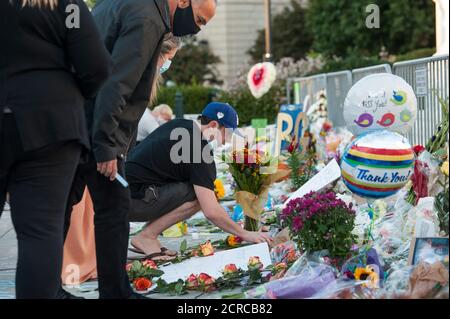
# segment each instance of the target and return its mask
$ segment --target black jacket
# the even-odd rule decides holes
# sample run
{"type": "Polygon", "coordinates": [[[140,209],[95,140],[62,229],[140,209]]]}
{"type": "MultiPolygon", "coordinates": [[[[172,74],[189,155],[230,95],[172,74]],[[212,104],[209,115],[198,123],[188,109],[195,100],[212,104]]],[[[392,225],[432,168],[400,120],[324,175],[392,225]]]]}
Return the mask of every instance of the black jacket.
{"type": "Polygon", "coordinates": [[[94,97],[110,72],[110,58],[102,43],[91,14],[82,0],[59,0],[58,7],[53,10],[49,8],[21,7],[21,1],[0,0],[0,132],[6,106],[14,113],[24,150],[33,150],[53,143],[70,140],[77,140],[85,146],[90,146],[84,110],[85,99],[94,97]],[[65,12],[68,4],[76,4],[80,10],[80,28],[67,28],[66,19],[73,11],[65,12]]]}
{"type": "Polygon", "coordinates": [[[93,10],[93,15],[107,50],[111,53],[113,64],[113,70],[112,74],[100,90],[95,100],[95,106],[91,104],[87,106],[92,124],[92,134],[94,155],[97,162],[103,162],[118,158],[124,158],[139,121],[147,106],[164,35],[170,31],[170,18],[167,0],[100,0],[93,10]]]}

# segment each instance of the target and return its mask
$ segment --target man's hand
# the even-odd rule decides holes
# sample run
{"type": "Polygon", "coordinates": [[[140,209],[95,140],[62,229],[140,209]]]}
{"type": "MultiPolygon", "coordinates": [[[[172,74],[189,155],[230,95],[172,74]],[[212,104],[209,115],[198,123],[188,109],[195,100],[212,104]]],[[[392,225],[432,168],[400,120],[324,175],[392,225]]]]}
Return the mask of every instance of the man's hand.
{"type": "Polygon", "coordinates": [[[246,231],[246,232],[241,238],[245,241],[253,243],[260,243],[267,242],[270,246],[273,240],[267,233],[259,232],[254,232],[246,231]]]}
{"type": "Polygon", "coordinates": [[[118,169],[117,168],[117,159],[116,159],[109,161],[105,162],[97,163],[97,171],[101,174],[109,178],[110,178],[111,182],[115,180],[118,169]]]}

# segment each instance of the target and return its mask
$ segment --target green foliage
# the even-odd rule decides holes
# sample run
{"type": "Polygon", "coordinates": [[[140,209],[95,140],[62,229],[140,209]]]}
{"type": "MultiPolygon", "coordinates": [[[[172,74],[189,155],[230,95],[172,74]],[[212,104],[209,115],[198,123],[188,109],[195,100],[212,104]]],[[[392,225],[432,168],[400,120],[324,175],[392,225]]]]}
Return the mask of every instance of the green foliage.
{"type": "Polygon", "coordinates": [[[151,280],[155,277],[159,277],[163,275],[164,273],[163,271],[149,267],[145,266],[139,261],[135,260],[132,264],[131,268],[128,272],[129,279],[131,282],[136,279],[139,278],[146,278],[150,280],[151,280]]]}
{"type": "Polygon", "coordinates": [[[405,61],[429,57],[436,53],[436,49],[434,48],[421,48],[423,49],[419,49],[396,56],[396,62],[405,61]]]}
{"type": "Polygon", "coordinates": [[[175,96],[177,91],[181,92],[183,96],[184,108],[184,114],[199,114],[208,103],[212,101],[213,97],[217,94],[217,90],[213,88],[203,86],[198,84],[193,85],[186,85],[175,87],[163,87],[159,90],[157,100],[155,105],[163,104],[167,104],[174,108],[175,106],[175,96]]]}
{"type": "Polygon", "coordinates": [[[436,41],[435,32],[435,5],[434,1],[424,0],[396,0],[394,1],[384,0],[387,10],[381,13],[381,28],[383,32],[383,40],[388,51],[392,54],[401,54],[422,48],[429,48],[434,46],[436,41]]]}
{"type": "Polygon", "coordinates": [[[357,52],[351,52],[344,58],[331,58],[327,60],[324,66],[320,71],[320,73],[327,72],[335,72],[345,70],[349,70],[371,66],[388,63],[381,60],[377,56],[370,57],[366,57],[356,53],[357,52]]]}
{"type": "Polygon", "coordinates": [[[212,53],[212,52],[207,41],[198,41],[195,37],[184,40],[183,47],[178,52],[169,71],[164,77],[165,80],[169,80],[174,82],[178,85],[186,85],[198,83],[202,84],[205,83],[213,84],[213,85],[222,83],[218,78],[217,64],[221,62],[220,58],[212,53]]]}
{"type": "Polygon", "coordinates": [[[439,223],[440,231],[444,233],[446,237],[447,236],[449,235],[449,197],[448,178],[446,181],[446,185],[444,186],[444,190],[437,195],[435,199],[435,208],[437,212],[439,223]]]}
{"type": "Polygon", "coordinates": [[[221,92],[218,98],[219,100],[230,104],[235,107],[236,110],[239,115],[240,125],[250,125],[253,118],[267,118],[269,123],[273,123],[275,121],[284,93],[284,89],[280,86],[275,85],[269,92],[259,99],[254,98],[247,86],[242,87],[240,90],[226,91],[221,92]]]}
{"type": "MultiPolygon", "coordinates": [[[[284,57],[291,57],[297,60],[304,58],[310,49],[312,44],[312,36],[308,29],[305,26],[305,9],[303,9],[297,0],[291,0],[291,6],[284,9],[281,13],[274,16],[272,23],[272,52],[275,62],[284,57]]],[[[255,62],[260,62],[265,52],[265,30],[258,30],[258,37],[253,47],[248,52],[249,54],[255,62]]]]}
{"type": "Polygon", "coordinates": [[[432,47],[435,39],[435,11],[433,2],[426,0],[398,0],[394,1],[384,0],[375,0],[370,2],[379,6],[380,10],[380,28],[368,29],[365,24],[368,14],[365,10],[369,3],[365,0],[342,1],[338,0],[316,0],[310,2],[306,17],[307,25],[314,37],[313,49],[329,58],[334,56],[346,57],[350,50],[364,56],[377,56],[383,45],[390,54],[402,54],[420,48],[427,48],[432,47]]]}
{"type": "MultiPolygon", "coordinates": [[[[318,0],[310,1],[305,9],[300,6],[298,1],[293,0],[291,6],[273,18],[273,53],[276,60],[286,57],[302,58],[310,52],[320,53],[325,59],[325,67],[319,72],[331,72],[387,63],[378,56],[384,47],[388,54],[398,61],[418,58],[432,55],[435,51],[429,48],[434,47],[435,37],[435,13],[434,2],[427,0],[376,0],[369,2],[362,0],[345,1],[339,0],[318,0]],[[370,29],[366,27],[366,19],[371,12],[366,12],[367,4],[377,4],[380,9],[380,28],[374,28],[370,29]]],[[[263,29],[249,53],[254,60],[259,61],[264,53],[264,34],[263,29]]]]}
{"type": "Polygon", "coordinates": [[[315,154],[313,153],[309,153],[301,154],[301,151],[295,149],[289,156],[287,160],[288,165],[291,170],[291,174],[290,177],[293,189],[298,189],[304,185],[311,178],[313,174],[313,161],[315,154]]]}

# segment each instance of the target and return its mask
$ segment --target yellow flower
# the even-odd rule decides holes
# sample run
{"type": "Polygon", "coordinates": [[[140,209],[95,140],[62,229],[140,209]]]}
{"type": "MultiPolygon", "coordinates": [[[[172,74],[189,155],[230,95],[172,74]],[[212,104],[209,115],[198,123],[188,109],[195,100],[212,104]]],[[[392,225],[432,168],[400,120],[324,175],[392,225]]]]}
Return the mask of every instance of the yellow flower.
{"type": "Polygon", "coordinates": [[[225,195],[225,191],[223,183],[218,179],[217,178],[214,182],[214,191],[217,199],[220,199],[224,197],[225,195]]]}
{"type": "Polygon", "coordinates": [[[366,284],[364,284],[365,287],[372,288],[379,288],[379,276],[377,272],[372,266],[369,265],[364,268],[356,268],[354,275],[355,279],[356,280],[367,281],[365,280],[370,281],[366,284]]]}
{"type": "Polygon", "coordinates": [[[355,280],[365,280],[367,278],[368,274],[365,268],[363,268],[357,267],[354,273],[355,280]]]}
{"type": "Polygon", "coordinates": [[[449,174],[449,161],[447,160],[448,161],[444,162],[441,168],[442,173],[446,175],[448,178],[449,174]]]}
{"type": "Polygon", "coordinates": [[[242,243],[242,239],[239,237],[234,235],[230,235],[226,238],[226,242],[229,247],[235,247],[240,244],[242,243]]]}
{"type": "Polygon", "coordinates": [[[202,256],[207,256],[214,255],[214,248],[211,242],[211,241],[208,240],[206,243],[200,245],[200,249],[202,254],[202,256]]]}

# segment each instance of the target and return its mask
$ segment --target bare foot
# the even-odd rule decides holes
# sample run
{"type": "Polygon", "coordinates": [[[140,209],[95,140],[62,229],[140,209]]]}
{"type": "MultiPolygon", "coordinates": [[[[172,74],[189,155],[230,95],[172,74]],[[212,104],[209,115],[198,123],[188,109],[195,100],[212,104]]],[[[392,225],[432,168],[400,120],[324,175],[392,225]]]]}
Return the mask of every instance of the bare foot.
{"type": "MultiPolygon", "coordinates": [[[[149,238],[141,236],[140,237],[140,233],[131,240],[131,244],[136,248],[142,251],[146,256],[149,255],[162,252],[161,251],[160,244],[158,240],[153,238],[149,238]]],[[[154,261],[169,261],[174,259],[173,256],[165,255],[161,256],[157,256],[151,259],[154,261]]]]}

